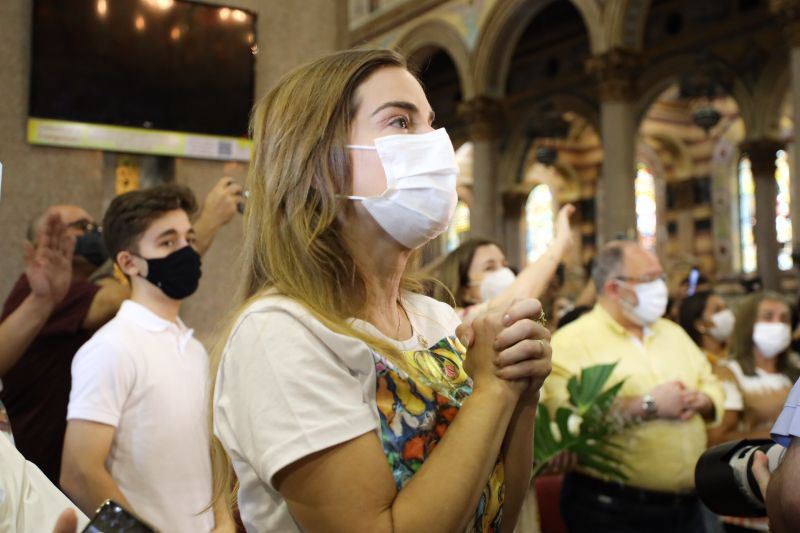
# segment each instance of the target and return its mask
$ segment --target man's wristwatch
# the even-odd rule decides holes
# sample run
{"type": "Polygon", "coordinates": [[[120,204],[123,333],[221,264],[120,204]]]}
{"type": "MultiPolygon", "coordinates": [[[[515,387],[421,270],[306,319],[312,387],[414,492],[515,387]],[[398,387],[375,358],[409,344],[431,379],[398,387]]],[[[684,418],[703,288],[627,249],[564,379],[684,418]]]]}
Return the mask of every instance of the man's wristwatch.
{"type": "Polygon", "coordinates": [[[657,406],[654,397],[649,393],[642,396],[642,410],[644,415],[644,419],[652,419],[656,417],[657,411],[657,406]]]}

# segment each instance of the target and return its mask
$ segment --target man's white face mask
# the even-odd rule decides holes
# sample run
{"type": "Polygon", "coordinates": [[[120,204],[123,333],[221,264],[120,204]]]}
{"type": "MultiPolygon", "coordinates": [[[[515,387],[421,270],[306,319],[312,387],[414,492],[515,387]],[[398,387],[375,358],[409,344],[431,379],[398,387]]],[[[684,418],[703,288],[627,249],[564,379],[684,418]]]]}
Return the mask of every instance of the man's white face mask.
{"type": "Polygon", "coordinates": [[[668,302],[668,290],[665,282],[661,277],[649,282],[636,284],[635,286],[623,280],[619,280],[629,287],[634,289],[637,299],[636,305],[634,305],[623,297],[620,298],[620,305],[625,316],[634,323],[642,327],[650,326],[665,314],[668,302]]]}

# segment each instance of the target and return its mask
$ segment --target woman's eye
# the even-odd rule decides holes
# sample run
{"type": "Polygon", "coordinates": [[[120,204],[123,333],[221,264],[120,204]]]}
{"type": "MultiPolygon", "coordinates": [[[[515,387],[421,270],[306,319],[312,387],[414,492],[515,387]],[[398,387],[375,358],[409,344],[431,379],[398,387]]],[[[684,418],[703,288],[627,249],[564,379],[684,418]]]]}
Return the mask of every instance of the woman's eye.
{"type": "Polygon", "coordinates": [[[390,125],[406,129],[409,127],[409,120],[405,117],[400,116],[402,117],[397,117],[393,119],[390,123],[390,125]]]}
{"type": "Polygon", "coordinates": [[[160,246],[165,247],[171,247],[174,245],[174,241],[170,240],[166,241],[162,241],[164,242],[160,243],[160,246]]]}

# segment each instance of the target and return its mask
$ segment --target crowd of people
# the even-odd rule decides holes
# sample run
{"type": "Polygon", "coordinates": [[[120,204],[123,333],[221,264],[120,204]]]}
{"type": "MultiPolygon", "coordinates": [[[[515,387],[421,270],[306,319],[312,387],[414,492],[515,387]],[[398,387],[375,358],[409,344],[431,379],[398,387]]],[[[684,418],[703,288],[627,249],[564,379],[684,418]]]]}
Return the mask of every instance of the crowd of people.
{"type": "Polygon", "coordinates": [[[754,467],[776,531],[791,531],[799,522],[790,488],[796,481],[800,365],[791,347],[795,308],[781,295],[765,292],[734,298],[708,290],[670,296],[660,259],[634,241],[610,241],[596,252],[587,285],[571,298],[563,288],[562,261],[572,245],[571,204],[558,211],[553,242],[539,259],[515,274],[495,241],[471,239],[452,252],[433,273],[438,280],[420,280],[416,270],[418,250],[448,228],[456,202],[457,163],[448,133],[433,127],[434,115],[422,87],[398,54],[385,50],[355,50],[329,55],[291,71],[257,104],[252,115],[253,153],[248,179],[238,305],[215,346],[207,351],[180,317],[181,304],[203,283],[201,262],[218,229],[232,220],[244,197],[242,185],[223,177],[199,207],[191,190],[173,183],[125,193],[112,200],[100,225],[80,206],[57,205],[32,221],[24,256],[26,267],[6,300],[0,325],[0,432],[0,531],[77,531],[106,499],[112,499],[160,531],[181,532],[419,531],[534,532],[532,471],[534,426],[539,403],[552,410],[567,402],[569,380],[591,364],[616,363],[613,377],[624,382],[613,409],[625,427],[618,437],[628,481],[611,481],[565,452],[547,470],[562,477],[560,501],[563,522],[573,532],[694,532],[766,530],[767,520],[713,516],[694,492],[694,465],[709,445],[741,438],[778,438],[790,451],[772,478],[761,456],[754,467]]]}

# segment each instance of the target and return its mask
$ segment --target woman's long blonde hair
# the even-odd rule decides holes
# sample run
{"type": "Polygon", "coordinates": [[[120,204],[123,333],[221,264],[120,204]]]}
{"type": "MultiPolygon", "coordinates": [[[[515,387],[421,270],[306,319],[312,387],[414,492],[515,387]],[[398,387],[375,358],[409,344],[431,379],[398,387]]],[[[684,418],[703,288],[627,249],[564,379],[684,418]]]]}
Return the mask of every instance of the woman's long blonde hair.
{"type": "MultiPolygon", "coordinates": [[[[256,104],[251,117],[253,148],[247,181],[249,193],[245,214],[239,306],[225,331],[219,338],[211,354],[212,388],[210,414],[213,418],[213,389],[227,338],[243,309],[270,290],[294,299],[331,330],[363,340],[382,353],[394,356],[396,349],[386,342],[352,327],[347,319],[363,315],[367,296],[364,278],[342,236],[340,214],[351,206],[340,196],[352,194],[351,171],[348,148],[352,121],[357,111],[356,90],[374,71],[384,67],[407,68],[404,58],[391,50],[351,50],[332,54],[296,68],[282,78],[272,90],[256,104]]],[[[213,502],[224,496],[232,509],[236,501],[231,464],[220,442],[213,437],[212,459],[214,476],[213,502]]],[[[419,283],[406,276],[402,288],[419,291],[419,283]]]]}

